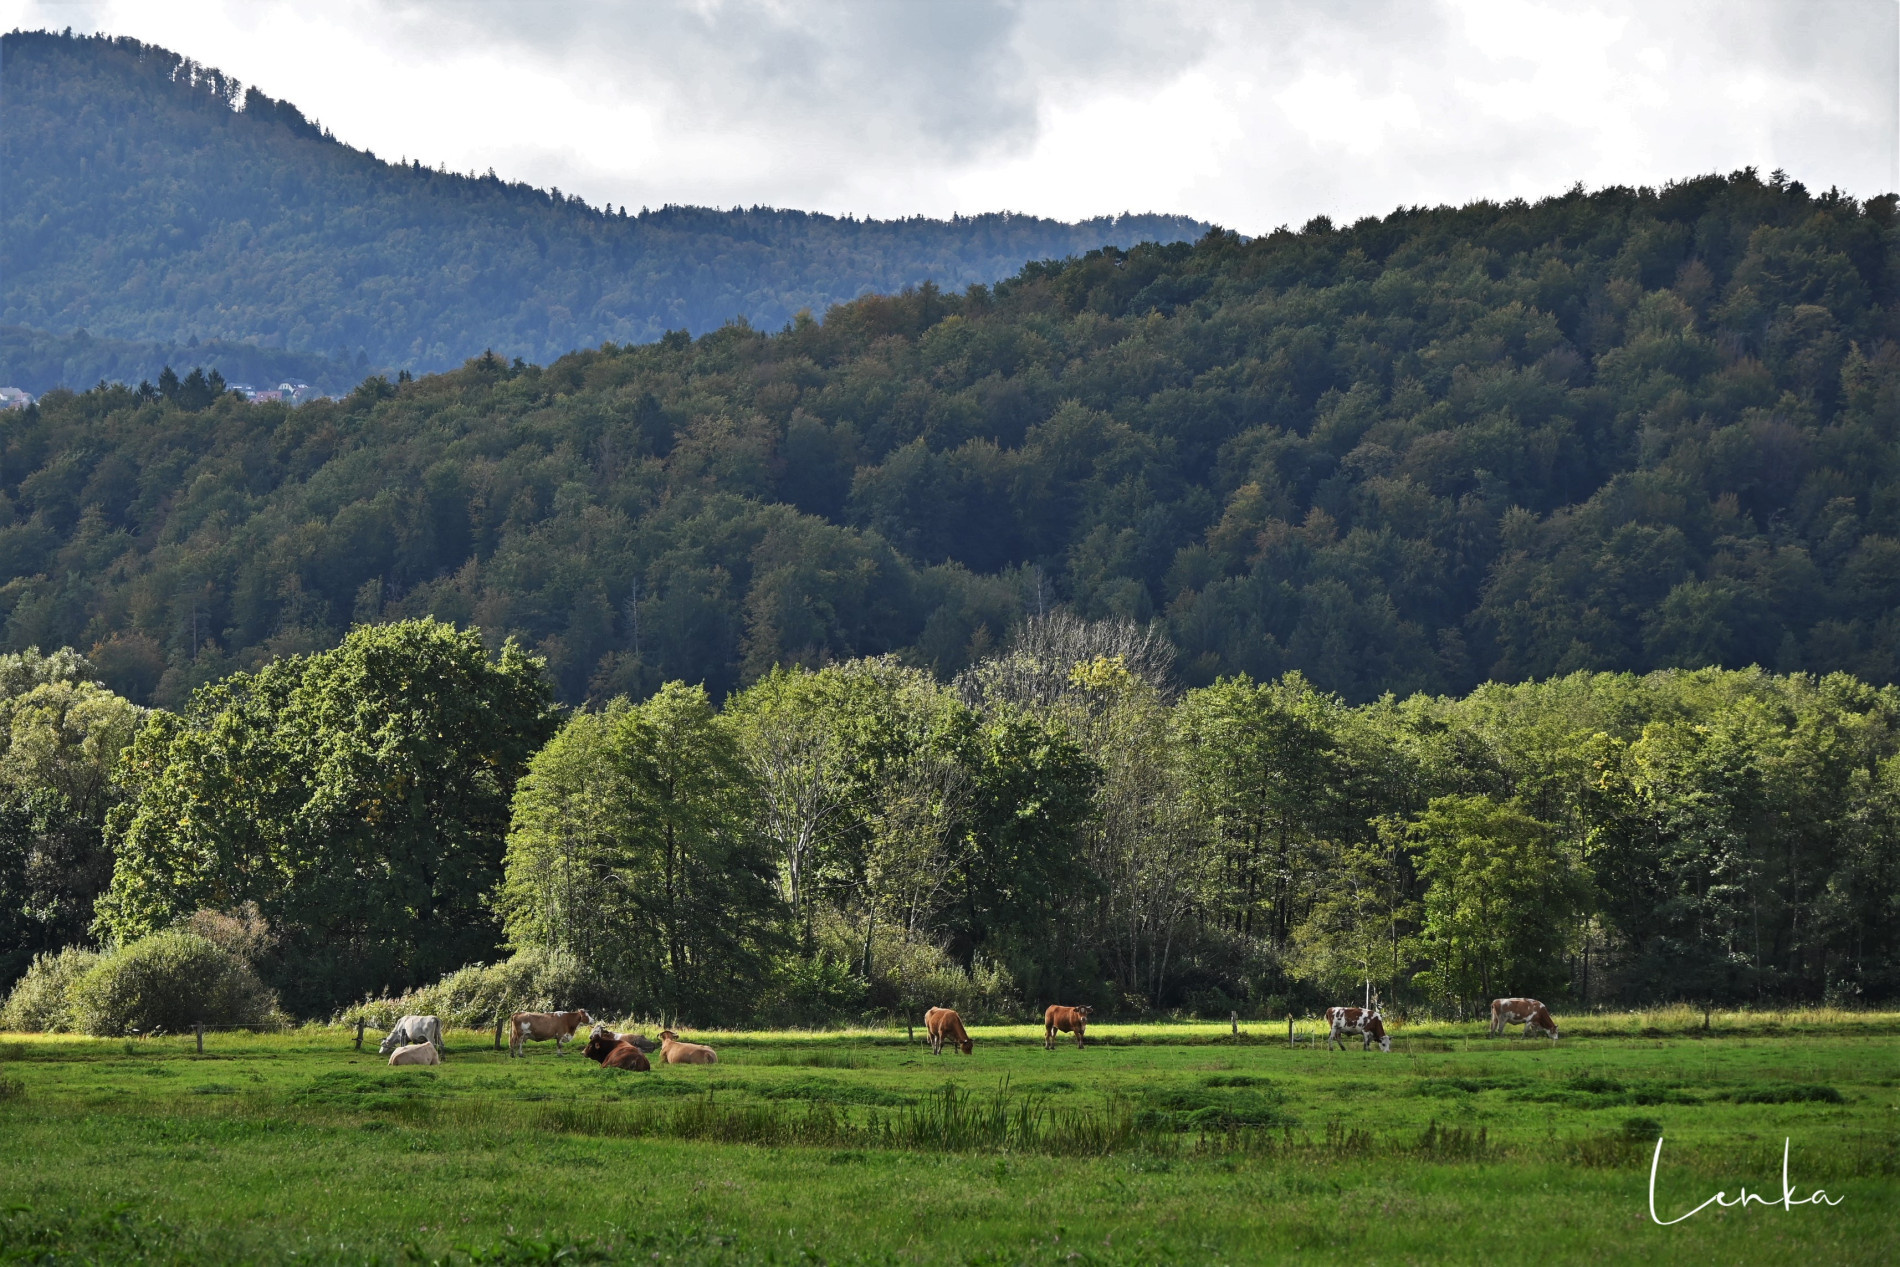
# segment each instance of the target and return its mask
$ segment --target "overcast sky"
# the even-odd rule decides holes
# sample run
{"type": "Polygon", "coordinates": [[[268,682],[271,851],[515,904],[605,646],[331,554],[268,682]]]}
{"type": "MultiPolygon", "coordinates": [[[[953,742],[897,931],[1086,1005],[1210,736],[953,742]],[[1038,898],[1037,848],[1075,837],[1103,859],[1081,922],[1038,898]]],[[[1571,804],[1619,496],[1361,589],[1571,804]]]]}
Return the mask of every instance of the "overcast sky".
{"type": "Polygon", "coordinates": [[[1648,183],[1750,165],[1865,196],[1900,186],[1900,19],[1895,0],[1413,0],[1399,3],[998,0],[588,0],[503,3],[478,0],[0,1],[0,26],[115,32],[162,44],[296,104],[353,146],[577,192],[595,205],[765,204],[883,216],[1017,210],[1070,219],[1125,210],[1183,212],[1254,234],[1323,213],[1347,220],[1404,205],[1552,194],[1573,185],[1648,183]]]}

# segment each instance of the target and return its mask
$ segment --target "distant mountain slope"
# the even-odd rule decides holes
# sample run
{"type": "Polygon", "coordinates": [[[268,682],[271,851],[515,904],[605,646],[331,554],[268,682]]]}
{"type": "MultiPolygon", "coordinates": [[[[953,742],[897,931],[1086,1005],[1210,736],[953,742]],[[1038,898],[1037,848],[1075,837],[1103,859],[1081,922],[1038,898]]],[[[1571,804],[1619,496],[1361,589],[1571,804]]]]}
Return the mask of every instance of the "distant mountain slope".
{"type": "Polygon", "coordinates": [[[646,691],[669,676],[727,689],[777,665],[891,651],[951,673],[996,644],[1025,612],[1060,601],[1088,615],[1163,620],[1189,680],[1296,669],[1355,700],[1595,669],[1761,665],[1900,682],[1900,225],[1892,194],[1862,202],[1745,172],[1666,187],[1421,211],[1240,241],[1229,235],[1030,267],[996,287],[866,297],[771,336],[739,328],[572,354],[542,369],[484,356],[455,371],[303,406],[138,398],[125,389],[53,394],[0,427],[0,611],[5,645],[88,648],[117,690],[175,705],[193,683],[289,651],[332,644],[351,622],[428,613],[520,639],[546,655],[566,699],[646,691]]]}
{"type": "Polygon", "coordinates": [[[705,332],[739,315],[775,329],[800,311],[930,280],[949,288],[999,280],[1031,260],[1076,255],[1106,244],[1195,239],[1207,226],[1181,217],[1141,215],[1068,224],[1008,213],[939,220],[859,221],[793,211],[679,208],[611,215],[553,191],[393,164],[336,142],[288,103],[275,101],[169,51],[131,40],[15,32],[0,41],[0,323],[142,341],[248,340],[307,353],[415,369],[445,368],[486,349],[542,361],[587,344],[652,341],[669,328],[705,332]]]}
{"type": "Polygon", "coordinates": [[[61,386],[80,390],[102,381],[137,384],[143,380],[157,381],[163,368],[171,365],[181,376],[193,367],[219,370],[227,382],[269,387],[286,380],[302,381],[330,395],[348,391],[372,370],[366,358],[355,361],[334,360],[321,354],[299,353],[226,340],[180,343],[143,342],[96,338],[83,329],[62,336],[19,326],[0,326],[0,385],[16,386],[37,395],[61,386]]]}

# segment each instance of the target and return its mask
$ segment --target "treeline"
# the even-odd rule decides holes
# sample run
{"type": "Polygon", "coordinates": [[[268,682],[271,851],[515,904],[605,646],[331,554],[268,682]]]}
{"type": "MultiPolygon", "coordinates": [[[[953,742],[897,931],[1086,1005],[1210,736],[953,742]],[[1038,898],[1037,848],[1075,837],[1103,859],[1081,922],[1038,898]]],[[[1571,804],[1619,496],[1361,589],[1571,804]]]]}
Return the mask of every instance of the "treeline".
{"type": "MultiPolygon", "coordinates": [[[[569,1001],[697,1020],[823,1021],[955,1001],[975,1013],[1012,1015],[1057,999],[1120,1013],[1280,1014],[1358,998],[1369,985],[1392,1007],[1469,1016],[1495,994],[1531,994],[1563,1007],[1670,1000],[1875,1002],[1900,995],[1900,695],[1850,678],[1714,670],[1588,675],[1352,706],[1297,675],[1178,689],[1171,648],[1150,629],[1056,613],[1028,621],[1007,646],[947,683],[888,657],[774,671],[717,706],[703,688],[669,681],[649,697],[561,715],[540,664],[511,645],[492,657],[477,633],[427,621],[355,629],[340,646],[199,689],[184,712],[143,714],[86,683],[72,654],[4,661],[13,722],[1,891],[16,948],[48,950],[81,936],[71,900],[43,897],[65,854],[106,861],[69,874],[60,893],[96,898],[91,934],[122,948],[172,936],[147,958],[207,956],[192,930],[232,943],[291,1011],[308,1015],[420,986],[432,1009],[488,1017],[499,997],[554,980],[569,1001]],[[37,814],[20,753],[89,773],[37,814]]],[[[19,989],[42,1017],[62,1014],[44,999],[95,960],[46,955],[19,989]]]]}
{"type": "Polygon", "coordinates": [[[128,388],[50,395],[0,432],[0,618],[6,647],[78,646],[128,698],[179,708],[196,684],[336,642],[351,623],[431,615],[515,639],[545,659],[564,702],[648,696],[666,679],[705,683],[715,701],[779,667],[893,653],[947,678],[985,657],[1023,617],[1065,605],[1091,619],[1162,620],[1190,686],[1243,672],[1264,681],[1294,670],[1352,702],[1594,670],[1761,665],[1781,673],[1846,671],[1878,685],[1900,678],[1900,354],[1894,342],[1894,198],[1856,202],[1748,172],[1673,186],[1421,212],[1240,242],[1227,234],[1031,267],[998,287],[865,297],[769,337],[744,326],[572,354],[543,369],[486,354],[454,372],[395,384],[373,376],[345,399],[298,407],[142,399],[128,388]]]}
{"type": "MultiPolygon", "coordinates": [[[[738,317],[775,328],[801,312],[931,279],[951,288],[1008,276],[1029,259],[1065,257],[1110,244],[1193,239],[1207,226],[1180,216],[1126,214],[1072,224],[1013,214],[874,222],[769,208],[596,208],[560,191],[393,162],[341,144],[297,109],[168,50],[129,39],[16,31],[0,39],[0,135],[8,176],[0,191],[0,323],[60,332],[78,327],[136,342],[232,341],[416,371],[449,368],[483,347],[543,361],[603,341],[648,342],[675,328],[704,333],[738,317]]],[[[83,388],[96,381],[90,370],[64,385],[83,388]]]]}
{"type": "Polygon", "coordinates": [[[123,383],[156,382],[166,367],[197,367],[220,373],[226,381],[270,390],[285,381],[304,382],[327,394],[343,394],[362,380],[371,368],[367,359],[337,362],[324,355],[292,352],[229,340],[147,342],[97,338],[82,329],[62,336],[17,326],[0,326],[0,386],[15,386],[37,396],[58,387],[83,388],[102,382],[123,383]]]}

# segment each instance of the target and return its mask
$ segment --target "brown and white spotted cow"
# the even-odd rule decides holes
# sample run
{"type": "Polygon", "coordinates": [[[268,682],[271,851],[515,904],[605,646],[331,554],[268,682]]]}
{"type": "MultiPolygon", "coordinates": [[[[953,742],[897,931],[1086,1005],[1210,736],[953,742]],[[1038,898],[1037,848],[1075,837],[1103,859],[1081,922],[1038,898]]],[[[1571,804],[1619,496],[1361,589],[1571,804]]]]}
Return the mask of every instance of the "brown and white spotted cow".
{"type": "Polygon", "coordinates": [[[1391,1041],[1383,1026],[1382,1017],[1378,1010],[1347,1006],[1337,1006],[1328,1009],[1326,1016],[1330,1029],[1327,1046],[1329,1050],[1336,1044],[1343,1050],[1342,1035],[1362,1036],[1362,1050],[1368,1050],[1375,1040],[1383,1052],[1391,1052],[1391,1041]]]}
{"type": "Polygon", "coordinates": [[[1526,998],[1503,998],[1492,1001],[1490,1033],[1494,1036],[1501,1034],[1506,1026],[1520,1024],[1524,1026],[1524,1036],[1530,1037],[1537,1033],[1546,1034],[1554,1043],[1559,1037],[1558,1027],[1546,1006],[1538,1000],[1526,998]]]}
{"type": "Polygon", "coordinates": [[[517,1012],[510,1017],[510,1056],[525,1056],[525,1042],[529,1040],[543,1041],[552,1040],[556,1042],[557,1056],[561,1054],[565,1043],[572,1039],[580,1025],[592,1025],[592,1018],[584,1008],[570,1011],[550,1012],[517,1012]]]}

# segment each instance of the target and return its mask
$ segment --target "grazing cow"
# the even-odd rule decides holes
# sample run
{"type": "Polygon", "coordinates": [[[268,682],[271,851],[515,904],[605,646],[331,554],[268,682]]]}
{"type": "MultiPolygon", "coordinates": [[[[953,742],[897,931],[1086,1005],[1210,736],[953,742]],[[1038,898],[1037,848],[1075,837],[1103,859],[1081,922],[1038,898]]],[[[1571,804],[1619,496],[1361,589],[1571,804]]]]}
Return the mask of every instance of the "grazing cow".
{"type": "Polygon", "coordinates": [[[972,1054],[973,1042],[964,1027],[959,1014],[955,1010],[939,1007],[931,1007],[925,1014],[924,1021],[933,1054],[940,1055],[945,1042],[949,1041],[965,1055],[972,1054]]]}
{"type": "Polygon", "coordinates": [[[651,1064],[638,1046],[602,1027],[596,1027],[583,1050],[583,1055],[594,1060],[603,1067],[643,1072],[651,1071],[651,1064]]]}
{"type": "Polygon", "coordinates": [[[424,1041],[398,1047],[390,1055],[388,1064],[392,1066],[411,1065],[437,1065],[442,1063],[442,1058],[434,1044],[424,1041]]]}
{"type": "Polygon", "coordinates": [[[1343,1050],[1342,1035],[1363,1036],[1362,1050],[1369,1050],[1372,1043],[1378,1042],[1382,1052],[1391,1052],[1391,1040],[1384,1028],[1381,1015],[1377,1010],[1358,1007],[1331,1007],[1325,1015],[1331,1029],[1327,1044],[1329,1051],[1336,1043],[1343,1050]]]}
{"type": "Polygon", "coordinates": [[[445,1051],[438,1019],[435,1015],[405,1015],[395,1025],[380,1045],[380,1054],[389,1055],[402,1045],[427,1042],[432,1044],[440,1054],[445,1051]]]}
{"type": "Polygon", "coordinates": [[[1523,1024],[1525,1037],[1541,1032],[1555,1042],[1559,1036],[1559,1030],[1546,1005],[1536,999],[1522,998],[1503,998],[1492,1000],[1490,1033],[1494,1036],[1501,1034],[1507,1025],[1523,1024]]]}
{"type": "Polygon", "coordinates": [[[668,1064],[713,1064],[717,1062],[717,1054],[711,1047],[695,1043],[682,1042],[671,1029],[660,1032],[660,1049],[663,1061],[668,1064]]]}
{"type": "Polygon", "coordinates": [[[1088,1006],[1074,1007],[1051,1004],[1045,1011],[1045,1048],[1052,1051],[1055,1046],[1055,1037],[1058,1031],[1074,1033],[1078,1048],[1084,1047],[1085,1025],[1092,1009],[1088,1006]]]}
{"type": "Polygon", "coordinates": [[[577,1029],[584,1024],[592,1025],[592,1018],[583,1008],[570,1011],[552,1012],[517,1012],[510,1017],[510,1056],[525,1056],[524,1043],[528,1040],[555,1040],[557,1045],[557,1056],[561,1054],[564,1043],[572,1039],[577,1029]]]}

